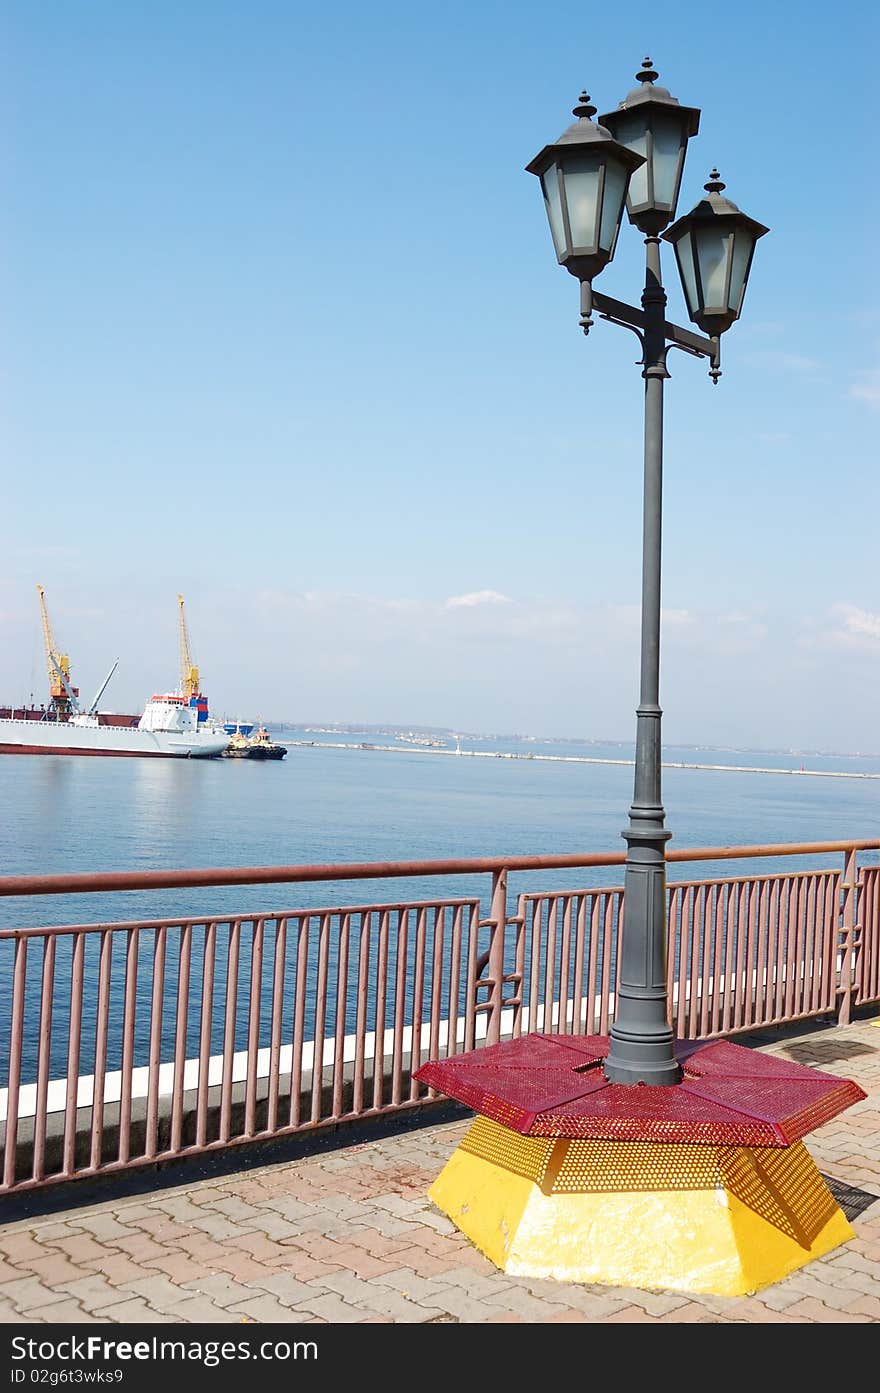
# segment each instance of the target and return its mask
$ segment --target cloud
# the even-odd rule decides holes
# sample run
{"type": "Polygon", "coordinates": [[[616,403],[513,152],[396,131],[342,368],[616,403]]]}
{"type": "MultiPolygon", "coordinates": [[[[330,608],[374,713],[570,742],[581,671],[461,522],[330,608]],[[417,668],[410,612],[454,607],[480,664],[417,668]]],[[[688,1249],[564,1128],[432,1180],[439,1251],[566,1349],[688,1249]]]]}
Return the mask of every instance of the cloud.
{"type": "Polygon", "coordinates": [[[805,621],[805,633],[798,639],[798,648],[810,650],[827,650],[876,653],[877,646],[880,641],[880,615],[866,610],[847,602],[837,602],[820,618],[805,621]]]}
{"type": "Polygon", "coordinates": [[[781,350],[768,350],[751,353],[748,359],[753,363],[766,368],[790,375],[816,377],[824,372],[824,366],[818,359],[781,350]]]}
{"type": "Polygon", "coordinates": [[[833,607],[833,611],[839,615],[842,621],[845,632],[858,636],[866,636],[873,639],[880,639],[880,616],[852,605],[838,604],[833,607]]]}
{"type": "Polygon", "coordinates": [[[866,402],[871,409],[880,411],[880,367],[861,372],[850,388],[849,395],[853,398],[866,402]]]}
{"type": "Polygon", "coordinates": [[[491,589],[482,590],[448,598],[445,603],[445,609],[468,608],[485,605],[507,604],[511,602],[510,597],[491,589]]]}

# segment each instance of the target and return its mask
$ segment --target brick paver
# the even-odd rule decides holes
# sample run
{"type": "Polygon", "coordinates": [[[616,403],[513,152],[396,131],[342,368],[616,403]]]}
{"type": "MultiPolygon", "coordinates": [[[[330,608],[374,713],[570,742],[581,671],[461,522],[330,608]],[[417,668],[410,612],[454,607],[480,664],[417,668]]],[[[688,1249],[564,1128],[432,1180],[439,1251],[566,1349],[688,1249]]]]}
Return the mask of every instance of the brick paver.
{"type": "Polygon", "coordinates": [[[188,1179],[150,1194],[125,1195],[108,1181],[104,1197],[39,1217],[14,1218],[14,1201],[8,1202],[6,1223],[0,1200],[0,1322],[290,1322],[649,1323],[877,1323],[880,1310],[880,1017],[845,1027],[820,1028],[777,1038],[765,1051],[859,1081],[869,1097],[807,1138],[807,1146],[824,1176],[877,1199],[852,1216],[855,1239],[779,1283],[753,1295],[731,1298],[520,1278],[501,1273],[431,1205],[426,1190],[470,1124],[467,1120],[403,1128],[396,1134],[306,1155],[298,1160],[250,1167],[240,1174],[188,1179]]]}

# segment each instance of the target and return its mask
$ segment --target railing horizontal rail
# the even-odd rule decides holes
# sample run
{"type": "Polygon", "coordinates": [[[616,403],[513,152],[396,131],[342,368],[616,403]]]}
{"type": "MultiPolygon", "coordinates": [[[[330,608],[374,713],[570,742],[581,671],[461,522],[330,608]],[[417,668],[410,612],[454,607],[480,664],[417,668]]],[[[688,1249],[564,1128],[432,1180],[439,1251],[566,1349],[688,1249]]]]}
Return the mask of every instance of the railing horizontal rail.
{"type": "MultiPolygon", "coordinates": [[[[187,917],[185,921],[179,916],[159,919],[144,919],[97,923],[39,926],[17,929],[0,929],[0,939],[11,939],[128,930],[134,926],[146,930],[177,927],[186,921],[192,925],[225,924],[232,922],[253,922],[254,913],[222,913],[187,917]]],[[[376,910],[375,904],[330,907],[324,905],[311,909],[302,908],[260,912],[258,918],[292,917],[351,914],[365,914],[376,910]]],[[[449,906],[464,906],[472,903],[468,897],[455,899],[418,900],[419,908],[434,909],[449,906]]],[[[393,912],[406,910],[411,907],[411,900],[395,902],[383,902],[381,909],[393,912]]]]}
{"type": "MultiPolygon", "coordinates": [[[[273,884],[480,873],[484,872],[570,869],[623,865],[625,851],[610,853],[573,853],[532,856],[504,856],[380,862],[324,863],[286,866],[214,868],[136,872],[112,872],[0,877],[0,897],[93,893],[180,888],[201,888],[240,885],[273,884]]],[[[880,839],[667,849],[666,860],[671,863],[838,853],[863,850],[880,850],[880,839]]]]}

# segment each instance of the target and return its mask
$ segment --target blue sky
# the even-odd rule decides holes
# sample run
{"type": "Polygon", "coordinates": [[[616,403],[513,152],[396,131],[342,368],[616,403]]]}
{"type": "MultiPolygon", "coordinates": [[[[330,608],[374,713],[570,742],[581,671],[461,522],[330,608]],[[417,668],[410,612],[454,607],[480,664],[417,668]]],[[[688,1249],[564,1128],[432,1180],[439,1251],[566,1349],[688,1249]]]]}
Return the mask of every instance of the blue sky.
{"type": "MultiPolygon", "coordinates": [[[[868,103],[880,25],[868,3],[743,3],[726,13],[702,4],[465,3],[308,6],[289,0],[7,2],[2,21],[2,443],[5,463],[0,565],[0,701],[45,688],[35,584],[44,584],[56,633],[89,697],[119,656],[108,705],[129,710],[177,679],[176,593],[184,592],[196,655],[215,711],[273,718],[438,724],[462,729],[630,738],[637,690],[642,388],[631,335],[601,322],[586,341],[578,331],[577,283],[555,264],[537,183],[523,166],[566,126],[582,85],[606,111],[628,92],[646,52],[675,96],[703,112],[686,164],[679,213],[694,204],[714,162],[741,208],[772,228],[758,248],[742,320],[724,337],[724,378],[713,388],[703,363],[674,354],[666,398],[663,698],[666,740],[879,751],[880,597],[877,544],[880,337],[874,257],[879,202],[868,103]]],[[[615,258],[596,288],[637,301],[643,272],[642,239],[625,222],[615,258]]],[[[673,260],[666,256],[671,318],[687,323],[673,260]]]]}

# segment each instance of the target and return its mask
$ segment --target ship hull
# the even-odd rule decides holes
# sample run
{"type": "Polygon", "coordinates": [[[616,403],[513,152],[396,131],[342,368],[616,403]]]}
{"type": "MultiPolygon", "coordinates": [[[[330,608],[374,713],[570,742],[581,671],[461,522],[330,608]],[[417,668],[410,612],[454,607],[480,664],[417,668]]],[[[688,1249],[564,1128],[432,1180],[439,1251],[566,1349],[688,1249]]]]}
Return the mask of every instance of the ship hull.
{"type": "Polygon", "coordinates": [[[10,720],[0,720],[0,754],[49,755],[84,755],[118,757],[185,758],[207,758],[219,756],[227,746],[228,738],[224,733],[219,737],[207,732],[160,732],[113,726],[10,720]]]}

